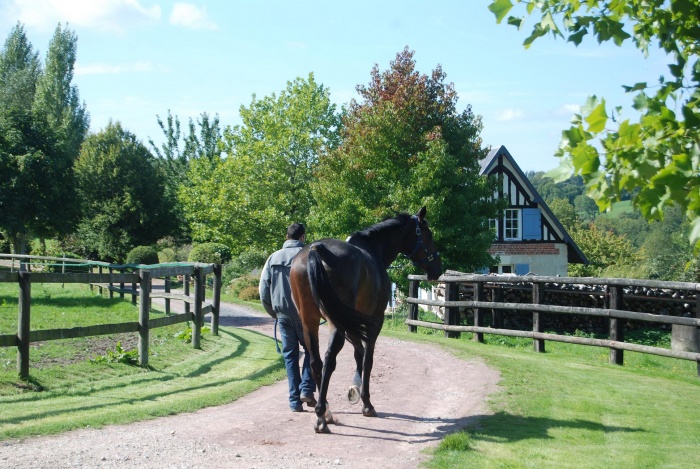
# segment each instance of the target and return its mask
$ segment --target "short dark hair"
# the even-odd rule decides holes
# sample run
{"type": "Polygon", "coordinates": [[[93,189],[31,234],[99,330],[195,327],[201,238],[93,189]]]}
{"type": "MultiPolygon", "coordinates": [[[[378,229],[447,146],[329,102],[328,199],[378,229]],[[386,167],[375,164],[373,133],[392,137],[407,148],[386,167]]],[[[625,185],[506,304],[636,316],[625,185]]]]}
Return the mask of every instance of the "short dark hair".
{"type": "Polygon", "coordinates": [[[305,228],[303,224],[299,223],[292,223],[287,229],[287,236],[289,239],[300,240],[301,236],[305,234],[305,228]]]}

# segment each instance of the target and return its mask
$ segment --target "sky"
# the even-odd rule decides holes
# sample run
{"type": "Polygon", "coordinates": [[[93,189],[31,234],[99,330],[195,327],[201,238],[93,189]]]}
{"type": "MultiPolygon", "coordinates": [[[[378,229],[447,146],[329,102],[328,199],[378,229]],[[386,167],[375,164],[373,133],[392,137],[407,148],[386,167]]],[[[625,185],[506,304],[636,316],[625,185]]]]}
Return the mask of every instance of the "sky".
{"type": "Polygon", "coordinates": [[[331,98],[339,107],[357,97],[356,85],[368,85],[375,64],[383,72],[406,46],[414,52],[417,71],[429,75],[439,64],[457,92],[459,112],[469,106],[483,120],[482,144],[495,148],[505,145],[523,171],[546,171],[559,165],[555,154],[562,132],[589,95],[604,97],[609,105],[626,107],[624,115],[632,117],[631,98],[621,87],[644,81],[655,84],[669,61],[660,54],[647,59],[630,44],[622,48],[589,40],[579,47],[551,37],[540,38],[527,50],[522,45],[532,26],[531,19],[521,31],[504,23],[498,24],[488,8],[491,0],[359,0],[340,2],[329,0],[222,0],[185,2],[138,0],[0,0],[0,37],[3,43],[18,21],[24,25],[30,42],[43,59],[58,22],[74,31],[78,37],[74,82],[91,117],[91,132],[101,131],[110,120],[119,122],[148,146],[149,137],[159,144],[164,140],[156,117],[166,118],[168,110],[184,124],[204,113],[219,116],[222,127],[240,124],[240,106],[249,106],[254,94],[259,98],[283,91],[289,81],[314,73],[315,81],[329,90],[331,98]]]}

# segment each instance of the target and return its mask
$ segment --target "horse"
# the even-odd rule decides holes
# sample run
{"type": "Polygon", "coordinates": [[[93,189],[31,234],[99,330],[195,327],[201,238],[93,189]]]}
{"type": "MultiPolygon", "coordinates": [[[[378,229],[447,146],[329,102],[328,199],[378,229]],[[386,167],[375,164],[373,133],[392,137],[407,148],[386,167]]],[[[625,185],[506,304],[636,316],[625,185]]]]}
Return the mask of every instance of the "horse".
{"type": "Polygon", "coordinates": [[[362,415],[375,418],[377,414],[370,400],[370,379],[375,343],[383,325],[384,313],[391,295],[391,282],[387,273],[388,266],[402,253],[426,272],[429,280],[437,279],[442,273],[441,259],[434,245],[432,234],[425,218],[427,208],[423,207],[414,215],[403,213],[354,233],[345,242],[327,237],[306,246],[292,260],[290,272],[292,296],[301,320],[310,363],[319,394],[315,410],[317,420],[314,428],[317,433],[330,433],[327,423],[333,423],[332,416],[327,410],[327,393],[331,376],[336,367],[336,358],[346,339],[353,345],[356,369],[353,381],[354,389],[360,388],[359,394],[363,404],[362,415]],[[323,317],[331,329],[325,360],[321,360],[319,349],[319,324],[323,317]]]}

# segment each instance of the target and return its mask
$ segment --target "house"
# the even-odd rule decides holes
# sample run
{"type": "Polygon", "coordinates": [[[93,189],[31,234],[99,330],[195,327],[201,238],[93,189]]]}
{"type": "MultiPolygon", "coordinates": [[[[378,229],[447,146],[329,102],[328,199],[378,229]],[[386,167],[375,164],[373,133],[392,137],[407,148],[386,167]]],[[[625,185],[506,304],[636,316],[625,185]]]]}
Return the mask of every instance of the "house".
{"type": "Polygon", "coordinates": [[[589,264],[586,257],[548,207],[505,147],[501,147],[491,151],[481,163],[481,173],[490,176],[499,176],[503,179],[498,189],[498,197],[504,197],[509,203],[501,218],[490,220],[490,224],[496,231],[496,238],[488,252],[494,256],[499,255],[500,263],[489,268],[490,273],[524,275],[529,273],[545,276],[566,276],[569,263],[589,264]]]}

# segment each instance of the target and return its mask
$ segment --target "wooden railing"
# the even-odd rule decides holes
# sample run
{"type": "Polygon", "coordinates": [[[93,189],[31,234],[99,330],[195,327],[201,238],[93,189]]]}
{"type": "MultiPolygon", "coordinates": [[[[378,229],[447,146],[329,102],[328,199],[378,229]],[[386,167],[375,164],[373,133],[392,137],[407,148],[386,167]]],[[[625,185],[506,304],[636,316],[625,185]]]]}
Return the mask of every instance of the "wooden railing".
{"type": "Polygon", "coordinates": [[[185,263],[132,266],[117,265],[93,261],[58,258],[39,258],[32,256],[0,255],[1,260],[11,257],[22,259],[23,270],[0,270],[0,282],[18,283],[18,323],[17,334],[0,334],[0,347],[18,347],[17,369],[21,379],[27,379],[29,375],[29,344],[35,342],[121,333],[138,333],[139,365],[148,365],[149,330],[188,321],[192,322],[192,344],[196,349],[201,347],[201,329],[206,315],[211,313],[211,333],[218,336],[221,286],[221,265],[215,264],[185,263]],[[108,289],[111,298],[115,291],[123,297],[125,293],[131,294],[133,303],[139,298],[138,319],[131,322],[31,331],[31,287],[33,283],[70,283],[89,284],[91,288],[108,289]],[[26,265],[35,260],[63,261],[68,265],[89,266],[90,273],[59,273],[31,271],[26,265]],[[150,319],[151,299],[164,298],[166,316],[150,319]],[[168,279],[175,276],[183,276],[184,293],[171,293],[168,279]],[[211,303],[205,303],[206,278],[213,274],[213,294],[211,303]],[[184,313],[170,315],[170,300],[184,301],[184,313]],[[165,279],[165,291],[161,293],[153,292],[153,279],[165,279]],[[189,294],[190,277],[194,280],[193,296],[189,294]],[[110,272],[104,273],[105,267],[110,272]],[[126,283],[132,287],[125,288],[126,283]]]}
{"type": "MultiPolygon", "coordinates": [[[[700,334],[700,284],[681,282],[665,282],[645,280],[531,276],[445,275],[433,283],[444,284],[444,300],[418,299],[419,283],[426,280],[425,276],[409,275],[409,296],[405,299],[409,304],[409,312],[406,322],[411,332],[416,332],[418,326],[443,330],[447,337],[454,337],[461,332],[472,332],[476,341],[483,342],[485,334],[527,338],[533,339],[534,349],[539,352],[545,352],[545,340],[610,348],[610,363],[623,365],[623,350],[694,361],[697,362],[698,376],[700,376],[700,352],[673,350],[625,342],[625,320],[690,327],[695,329],[696,334],[700,334]],[[622,310],[624,287],[636,287],[695,292],[695,318],[653,314],[622,310]],[[543,331],[541,314],[580,315],[608,318],[609,324],[609,339],[599,339],[548,333],[543,331]],[[550,305],[543,304],[544,290],[547,284],[597,285],[606,287],[607,308],[593,308],[550,305]],[[495,286],[504,284],[530,284],[532,289],[532,303],[509,303],[485,299],[485,286],[495,286]],[[498,314],[507,311],[532,313],[532,331],[507,329],[484,326],[485,314],[498,314]],[[418,306],[422,305],[444,308],[444,323],[418,320],[418,306]],[[473,314],[473,325],[458,325],[460,308],[472,309],[473,314]],[[459,300],[459,285],[470,285],[473,291],[471,300],[459,300]]],[[[492,326],[501,321],[491,321],[492,326]]]]}

